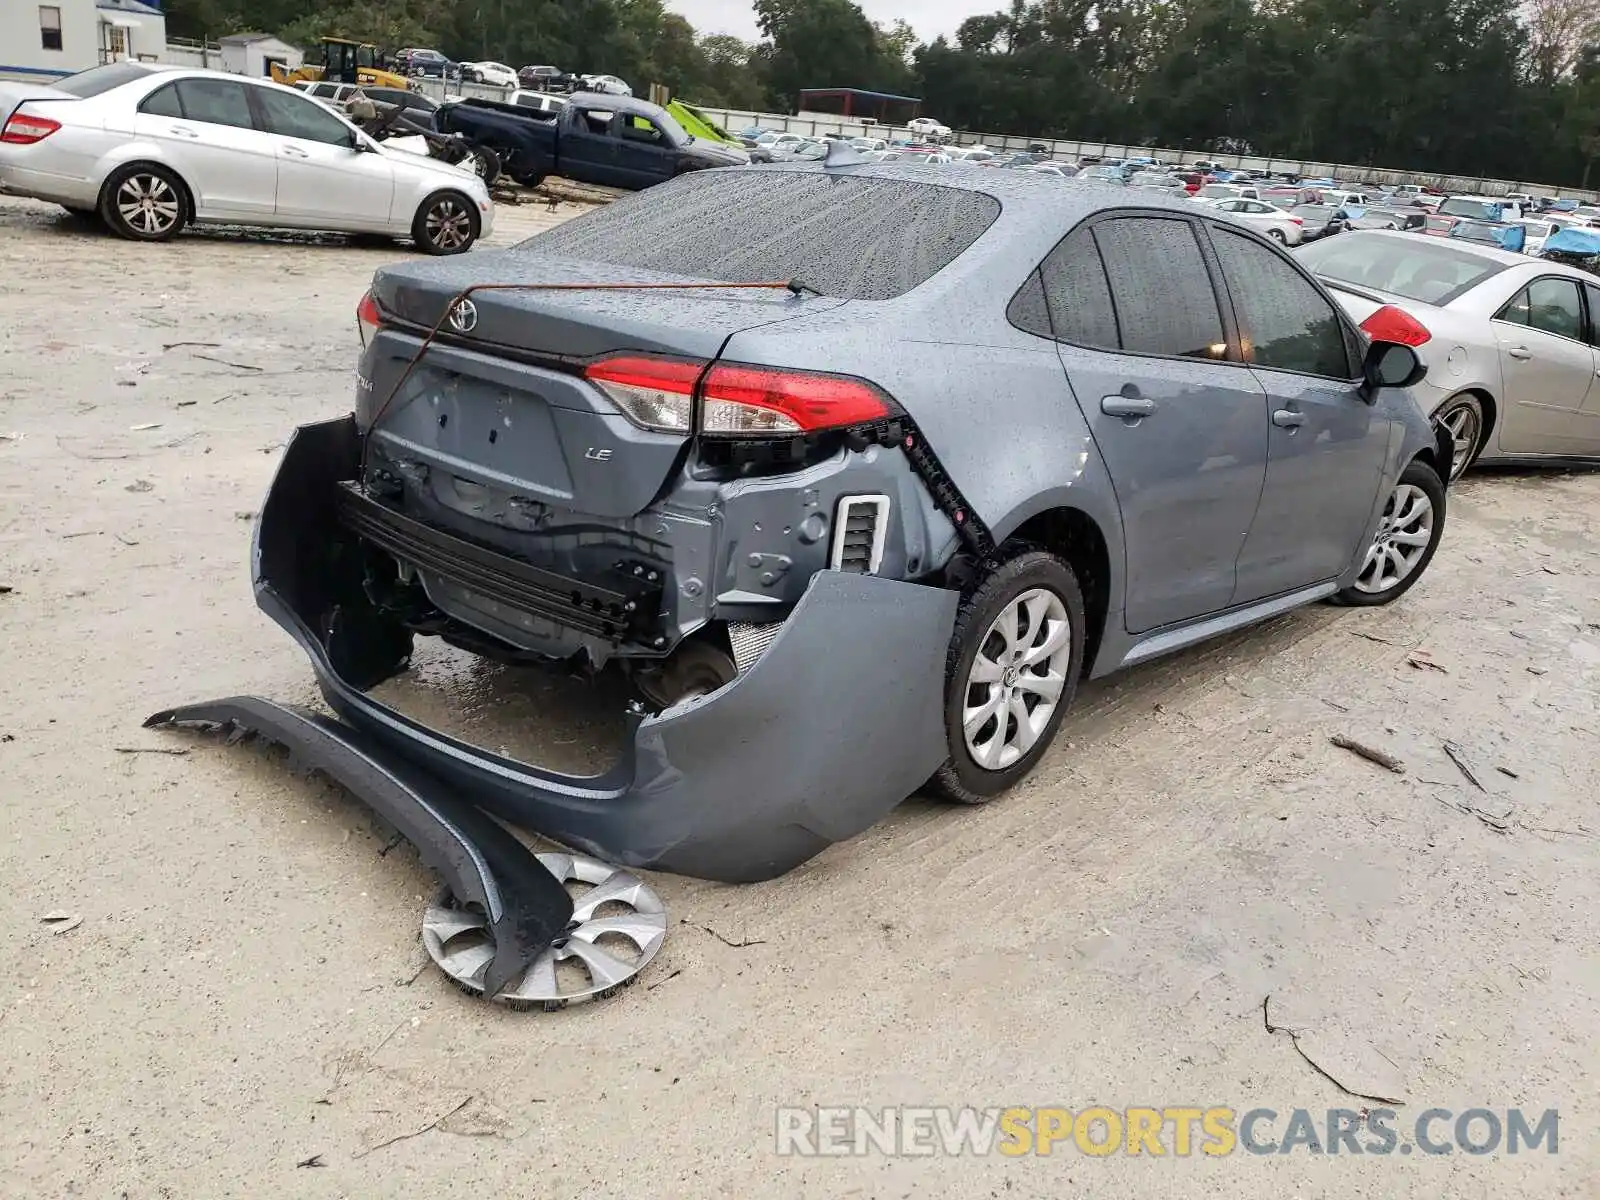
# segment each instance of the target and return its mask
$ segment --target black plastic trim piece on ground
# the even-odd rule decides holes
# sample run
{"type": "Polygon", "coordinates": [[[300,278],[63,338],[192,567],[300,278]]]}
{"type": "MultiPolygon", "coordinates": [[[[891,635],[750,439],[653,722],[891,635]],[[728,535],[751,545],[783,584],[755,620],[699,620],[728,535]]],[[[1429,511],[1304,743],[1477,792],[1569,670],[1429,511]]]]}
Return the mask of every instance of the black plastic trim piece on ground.
{"type": "Polygon", "coordinates": [[[476,807],[452,797],[441,781],[377,746],[369,736],[335,719],[251,696],[238,696],[161,711],[146,719],[144,726],[199,725],[227,729],[237,736],[252,734],[287,748],[293,761],[322,772],[368,805],[415,845],[424,861],[440,873],[452,894],[464,905],[475,906],[487,915],[496,953],[484,976],[485,995],[492,997],[523,974],[569,925],[575,908],[564,886],[508,831],[476,807]]]}

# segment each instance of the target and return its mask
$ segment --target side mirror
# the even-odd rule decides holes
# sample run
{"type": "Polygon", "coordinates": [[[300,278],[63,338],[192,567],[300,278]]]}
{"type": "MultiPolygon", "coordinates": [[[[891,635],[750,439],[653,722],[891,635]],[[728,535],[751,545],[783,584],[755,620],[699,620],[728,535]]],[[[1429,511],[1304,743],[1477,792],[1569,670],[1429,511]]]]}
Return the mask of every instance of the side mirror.
{"type": "Polygon", "coordinates": [[[1427,368],[1413,347],[1397,342],[1373,341],[1369,347],[1363,363],[1363,396],[1369,403],[1375,400],[1377,391],[1382,388],[1410,388],[1425,379],[1427,368]]]}

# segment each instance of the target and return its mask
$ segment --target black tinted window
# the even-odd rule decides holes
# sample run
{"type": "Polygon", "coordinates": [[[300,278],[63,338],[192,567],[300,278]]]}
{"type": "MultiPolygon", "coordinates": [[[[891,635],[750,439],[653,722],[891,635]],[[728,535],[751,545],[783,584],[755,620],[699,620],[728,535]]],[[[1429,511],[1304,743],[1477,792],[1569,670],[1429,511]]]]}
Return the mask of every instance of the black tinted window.
{"type": "Polygon", "coordinates": [[[1271,250],[1234,231],[1212,227],[1213,242],[1241,325],[1248,358],[1257,365],[1346,380],[1355,376],[1340,323],[1332,306],[1300,273],[1271,250]]]}
{"type": "Polygon", "coordinates": [[[1586,284],[1585,288],[1590,324],[1589,340],[1593,343],[1600,343],[1600,288],[1586,284]]]}
{"type": "Polygon", "coordinates": [[[140,63],[120,62],[91,68],[58,81],[51,85],[54,89],[79,98],[91,98],[117,87],[148,77],[152,73],[150,68],[140,63]]]}
{"type": "Polygon", "coordinates": [[[192,78],[179,81],[176,85],[187,120],[219,125],[251,129],[252,121],[245,85],[222,80],[202,78],[192,78]]]}
{"type": "Polygon", "coordinates": [[[609,204],[519,244],[526,254],[593,261],[693,278],[733,282],[793,279],[827,296],[877,301],[897,297],[925,282],[974,243],[1000,215],[1000,204],[990,196],[961,189],[897,180],[753,170],[690,174],[609,204]]]}
{"type": "Polygon", "coordinates": [[[151,115],[182,119],[183,113],[175,84],[168,84],[151,93],[139,106],[139,111],[151,115]]]}
{"type": "Polygon", "coordinates": [[[1007,311],[1007,317],[1011,324],[1027,332],[1044,337],[1054,337],[1046,304],[1044,290],[1039,271],[1035,270],[1029,277],[1027,282],[1012,299],[1007,311]]]}
{"type": "Polygon", "coordinates": [[[1067,238],[1052,251],[1041,266],[1045,293],[1055,334],[1060,339],[1077,344],[1114,349],[1119,347],[1118,327],[1107,276],[1093,237],[1087,230],[1080,230],[1067,238]]]}
{"type": "Polygon", "coordinates": [[[1119,218],[1096,224],[1094,231],[1109,282],[1124,351],[1188,357],[1221,358],[1226,354],[1226,341],[1212,284],[1191,226],[1181,219],[1119,218]]]}
{"type": "Polygon", "coordinates": [[[334,145],[351,145],[351,132],[346,125],[320,105],[290,93],[268,88],[257,88],[256,93],[266,118],[268,130],[275,134],[334,145]]]}

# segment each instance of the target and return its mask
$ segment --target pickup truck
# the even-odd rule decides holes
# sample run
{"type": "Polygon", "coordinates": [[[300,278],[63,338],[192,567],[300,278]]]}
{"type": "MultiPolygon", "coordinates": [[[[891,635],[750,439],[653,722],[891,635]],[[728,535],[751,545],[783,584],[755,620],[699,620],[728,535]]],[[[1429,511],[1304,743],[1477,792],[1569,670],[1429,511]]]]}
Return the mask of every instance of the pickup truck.
{"type": "Polygon", "coordinates": [[[548,113],[487,100],[467,99],[441,108],[434,121],[441,132],[460,134],[497,152],[508,175],[525,186],[534,186],[550,175],[595,184],[638,191],[692,170],[747,164],[750,157],[739,148],[693,138],[664,108],[627,97],[579,92],[557,111],[548,113]]]}

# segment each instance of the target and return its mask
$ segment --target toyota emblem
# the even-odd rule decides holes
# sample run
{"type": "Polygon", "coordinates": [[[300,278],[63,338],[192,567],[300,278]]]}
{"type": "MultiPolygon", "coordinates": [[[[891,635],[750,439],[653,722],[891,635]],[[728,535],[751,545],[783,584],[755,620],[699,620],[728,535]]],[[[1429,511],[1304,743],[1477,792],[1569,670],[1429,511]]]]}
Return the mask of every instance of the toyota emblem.
{"type": "Polygon", "coordinates": [[[459,333],[469,333],[475,328],[478,318],[477,308],[469,299],[462,299],[451,307],[448,318],[450,326],[459,333]]]}

